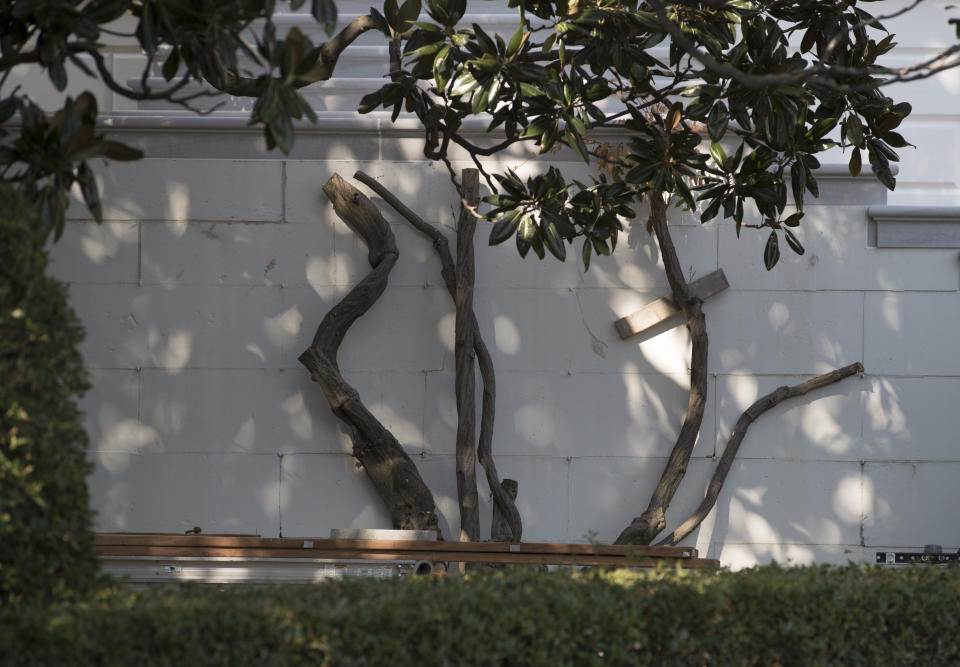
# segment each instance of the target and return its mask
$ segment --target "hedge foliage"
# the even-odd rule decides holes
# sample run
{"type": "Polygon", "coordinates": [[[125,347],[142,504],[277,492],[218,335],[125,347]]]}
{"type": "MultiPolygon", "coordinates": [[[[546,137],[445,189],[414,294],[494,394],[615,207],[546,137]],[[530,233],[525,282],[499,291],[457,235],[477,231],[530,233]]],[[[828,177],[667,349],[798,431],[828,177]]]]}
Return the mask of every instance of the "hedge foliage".
{"type": "Polygon", "coordinates": [[[85,478],[90,469],[86,457],[87,438],[75,400],[89,387],[77,346],[84,336],[79,320],[68,304],[66,286],[45,274],[48,260],[31,213],[7,185],[0,188],[0,605],[31,599],[48,600],[88,589],[96,579],[97,568],[85,478]]]}
{"type": "Polygon", "coordinates": [[[100,592],[87,601],[0,611],[0,664],[27,665],[526,665],[948,665],[960,662],[960,569],[929,568],[890,570],[862,566],[789,569],[769,568],[714,574],[666,570],[641,573],[620,572],[579,574],[512,571],[459,578],[355,579],[308,585],[157,588],[137,592],[115,588],[100,592]]]}

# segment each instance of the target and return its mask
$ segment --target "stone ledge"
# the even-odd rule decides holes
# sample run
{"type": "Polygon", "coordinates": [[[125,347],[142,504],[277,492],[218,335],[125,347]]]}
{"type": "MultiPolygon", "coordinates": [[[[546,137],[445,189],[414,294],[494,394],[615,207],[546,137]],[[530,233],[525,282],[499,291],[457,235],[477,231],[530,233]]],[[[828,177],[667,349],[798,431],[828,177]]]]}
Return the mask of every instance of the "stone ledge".
{"type": "Polygon", "coordinates": [[[960,207],[912,206],[870,206],[867,211],[870,220],[872,244],[879,248],[960,248],[960,207]]]}

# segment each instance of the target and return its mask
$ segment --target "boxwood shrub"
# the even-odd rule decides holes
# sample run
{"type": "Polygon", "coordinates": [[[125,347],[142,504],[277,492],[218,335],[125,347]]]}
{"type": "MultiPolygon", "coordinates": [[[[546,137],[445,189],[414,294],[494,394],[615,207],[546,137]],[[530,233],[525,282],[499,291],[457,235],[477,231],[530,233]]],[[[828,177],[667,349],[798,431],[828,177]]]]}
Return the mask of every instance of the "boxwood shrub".
{"type": "Polygon", "coordinates": [[[49,600],[90,588],[96,577],[97,563],[93,547],[90,512],[85,478],[89,471],[86,455],[87,439],[75,401],[88,387],[78,347],[84,333],[76,315],[68,305],[66,286],[45,274],[48,260],[31,213],[8,185],[0,187],[0,606],[31,598],[49,600]]]}
{"type": "Polygon", "coordinates": [[[155,588],[138,592],[116,588],[100,591],[88,600],[0,611],[0,664],[28,665],[680,665],[960,665],[960,572],[955,568],[918,568],[887,570],[863,566],[782,569],[774,567],[715,574],[666,570],[643,573],[597,572],[587,574],[511,571],[458,578],[355,579],[307,585],[155,588]]]}

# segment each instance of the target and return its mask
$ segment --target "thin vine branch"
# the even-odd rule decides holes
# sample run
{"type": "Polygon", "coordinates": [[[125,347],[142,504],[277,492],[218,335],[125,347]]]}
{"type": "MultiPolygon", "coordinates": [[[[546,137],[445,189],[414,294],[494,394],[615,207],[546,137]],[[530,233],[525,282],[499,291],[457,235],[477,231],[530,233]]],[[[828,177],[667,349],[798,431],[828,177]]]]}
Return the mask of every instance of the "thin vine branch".
{"type": "Polygon", "coordinates": [[[750,425],[764,413],[786,400],[797,397],[838,382],[855,374],[863,373],[864,369],[860,361],[818,376],[794,386],[782,386],[757,400],[740,416],[730,436],[705,493],[705,497],[693,514],[671,533],[656,545],[676,545],[698,527],[714,507],[743,440],[750,425]]]}

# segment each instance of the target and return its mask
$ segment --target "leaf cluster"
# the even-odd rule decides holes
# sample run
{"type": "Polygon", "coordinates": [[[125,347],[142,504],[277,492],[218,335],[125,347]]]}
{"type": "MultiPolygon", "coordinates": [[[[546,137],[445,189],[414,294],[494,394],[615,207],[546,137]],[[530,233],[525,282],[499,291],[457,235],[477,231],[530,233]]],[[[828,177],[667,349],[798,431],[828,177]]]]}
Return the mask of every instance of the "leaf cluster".
{"type": "Polygon", "coordinates": [[[866,157],[876,178],[891,190],[896,186],[891,163],[900,160],[894,149],[910,145],[896,129],[912,109],[882,92],[888,78],[877,60],[895,46],[892,34],[856,0],[730,1],[723,3],[624,3],[619,0],[514,0],[520,19],[511,38],[488,34],[479,24],[463,25],[464,0],[430,0],[425,8],[428,20],[412,21],[418,0],[407,0],[404,20],[386,18],[392,38],[403,40],[403,66],[384,87],[363,98],[360,112],[391,107],[395,119],[403,109],[416,114],[426,129],[426,155],[442,159],[454,142],[478,158],[518,142],[532,142],[542,153],[564,146],[585,162],[594,161],[621,177],[581,186],[548,173],[522,184],[510,174],[495,179],[504,192],[491,198],[492,242],[499,243],[516,234],[518,250],[566,257],[560,246],[584,235],[583,262],[610,237],[596,235],[597,221],[653,192],[699,213],[702,223],[721,216],[734,221],[737,234],[754,210],[770,233],[764,260],[769,269],[778,261],[781,237],[797,253],[804,252],[798,229],[807,197],[818,197],[817,155],[836,146],[848,151],[850,174],[857,176],[866,157]],[[504,139],[492,147],[471,144],[458,131],[470,115],[488,118],[488,132],[498,130],[504,139]],[[614,157],[589,148],[597,131],[614,129],[628,133],[628,152],[614,157]],[[574,194],[587,192],[601,210],[573,203],[574,194]]]}
{"type": "MultiPolygon", "coordinates": [[[[105,138],[95,131],[96,101],[88,91],[65,99],[63,108],[51,115],[36,105],[20,87],[4,87],[14,66],[33,65],[41,67],[56,90],[65,91],[71,66],[103,82],[111,92],[136,100],[163,99],[193,110],[191,102],[209,92],[189,92],[188,84],[210,85],[221,90],[257,96],[250,122],[262,124],[268,147],[289,151],[294,143],[293,121],[303,118],[316,122],[316,115],[297,89],[330,76],[332,68],[323,58],[322,45],[315,45],[296,27],[280,38],[272,19],[277,2],[269,0],[23,0],[0,5],[0,123],[9,125],[0,129],[0,182],[15,184],[23,196],[41,211],[39,220],[44,233],[61,235],[70,187],[78,185],[91,215],[99,221],[102,213],[89,159],[99,157],[114,160],[140,159],[140,151],[105,138]],[[148,57],[137,86],[116,80],[102,52],[107,35],[127,36],[134,41],[148,57]],[[153,74],[160,73],[166,84],[160,89],[150,88],[153,74]],[[135,27],[126,35],[117,31],[125,16],[135,27]]],[[[329,34],[336,25],[337,13],[333,0],[311,0],[311,15],[329,34]]],[[[299,9],[307,0],[289,0],[290,9],[299,9]]]]}
{"type": "Polygon", "coordinates": [[[102,210],[95,176],[87,161],[97,156],[124,162],[142,158],[141,151],[104,137],[96,131],[97,102],[93,95],[85,91],[77,98],[67,97],[63,108],[50,117],[27,97],[12,96],[0,101],[0,123],[19,113],[21,125],[17,134],[0,127],[0,137],[8,140],[0,145],[0,165],[7,167],[2,171],[5,181],[17,184],[20,194],[39,211],[39,232],[45,238],[52,233],[57,240],[63,232],[68,201],[67,194],[73,185],[77,185],[89,210],[99,222],[102,218],[102,210]]]}

